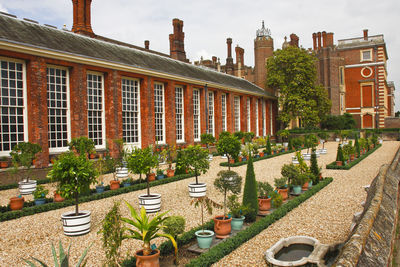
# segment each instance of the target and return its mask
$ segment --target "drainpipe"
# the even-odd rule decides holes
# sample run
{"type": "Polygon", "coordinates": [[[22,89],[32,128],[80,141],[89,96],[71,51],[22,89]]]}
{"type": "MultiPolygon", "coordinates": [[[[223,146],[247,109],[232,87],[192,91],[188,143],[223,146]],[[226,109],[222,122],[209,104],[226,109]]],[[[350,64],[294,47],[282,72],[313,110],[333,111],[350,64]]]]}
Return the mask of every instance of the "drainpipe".
{"type": "Polygon", "coordinates": [[[208,100],[207,102],[208,94],[208,88],[206,83],[204,87],[205,95],[205,111],[206,115],[205,117],[206,133],[209,133],[208,122],[208,100]]]}
{"type": "MultiPolygon", "coordinates": [[[[378,103],[378,80],[377,71],[377,67],[375,64],[374,68],[375,90],[375,102],[376,112],[375,117],[376,127],[374,128],[378,129],[379,127],[379,120],[378,103]]],[[[377,47],[374,47],[374,54],[375,60],[373,61],[377,62],[377,47]]]]}

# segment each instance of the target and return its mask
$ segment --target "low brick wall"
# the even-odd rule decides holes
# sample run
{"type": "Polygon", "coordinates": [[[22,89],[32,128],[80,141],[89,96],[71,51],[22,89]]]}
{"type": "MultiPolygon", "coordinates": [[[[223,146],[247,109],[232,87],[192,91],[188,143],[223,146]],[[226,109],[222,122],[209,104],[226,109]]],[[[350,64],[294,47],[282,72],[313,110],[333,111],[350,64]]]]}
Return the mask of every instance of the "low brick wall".
{"type": "Polygon", "coordinates": [[[385,117],[385,128],[400,128],[400,117],[385,117]]]}
{"type": "Polygon", "coordinates": [[[367,266],[387,266],[390,260],[392,247],[392,243],[395,233],[398,204],[398,200],[400,176],[400,168],[399,164],[400,150],[398,150],[391,164],[382,166],[378,175],[371,184],[368,193],[363,212],[357,224],[344,245],[335,263],[335,266],[358,266],[362,267],[367,266]]]}

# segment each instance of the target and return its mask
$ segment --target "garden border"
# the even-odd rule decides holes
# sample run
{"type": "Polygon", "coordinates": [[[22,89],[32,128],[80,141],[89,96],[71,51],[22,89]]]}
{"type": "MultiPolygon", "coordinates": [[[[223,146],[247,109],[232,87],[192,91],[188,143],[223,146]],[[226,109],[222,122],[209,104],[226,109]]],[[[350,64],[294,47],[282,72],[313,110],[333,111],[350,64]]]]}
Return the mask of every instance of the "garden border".
{"type": "MultiPolygon", "coordinates": [[[[218,261],[249,240],[267,228],[273,223],[283,217],[289,212],[318,192],[333,181],[333,178],[327,177],[318,184],[314,186],[309,190],[301,195],[291,200],[272,212],[272,213],[261,219],[232,237],[210,249],[196,258],[191,260],[186,266],[192,267],[201,266],[210,266],[218,261]]],[[[195,232],[203,228],[201,227],[196,227],[183,234],[176,239],[179,246],[187,244],[195,238],[195,232]]],[[[174,252],[174,248],[170,240],[164,242],[159,246],[160,254],[163,255],[167,255],[174,252]]],[[[135,266],[136,258],[131,256],[129,259],[124,260],[121,266],[127,267],[130,266],[135,266]]],[[[208,221],[210,222],[205,223],[204,228],[205,229],[213,230],[214,226],[213,220],[208,221]]]]}
{"type": "Polygon", "coordinates": [[[379,144],[377,146],[372,149],[371,149],[365,153],[365,154],[351,162],[350,163],[343,166],[338,166],[336,165],[336,161],[332,162],[331,163],[326,165],[326,169],[333,169],[344,170],[348,170],[352,168],[352,167],[356,165],[371,154],[383,145],[379,144]]]}
{"type": "MultiPolygon", "coordinates": [[[[296,150],[287,150],[289,151],[281,152],[280,152],[276,154],[270,155],[266,155],[262,157],[257,158],[253,157],[253,162],[257,162],[258,161],[275,157],[282,155],[283,155],[296,152],[296,150]]],[[[248,164],[247,163],[247,161],[243,161],[239,162],[236,162],[232,164],[230,164],[230,167],[236,167],[244,165],[248,164]]],[[[222,162],[218,165],[225,167],[227,167],[229,166],[228,162],[222,162]]]]}

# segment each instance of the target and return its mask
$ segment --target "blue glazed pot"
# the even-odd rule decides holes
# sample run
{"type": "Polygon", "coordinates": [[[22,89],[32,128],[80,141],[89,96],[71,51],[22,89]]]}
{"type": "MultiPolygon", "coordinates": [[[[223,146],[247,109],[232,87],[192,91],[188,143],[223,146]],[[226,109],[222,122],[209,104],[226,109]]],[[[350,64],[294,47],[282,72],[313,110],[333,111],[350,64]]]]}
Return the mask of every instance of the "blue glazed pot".
{"type": "Polygon", "coordinates": [[[213,240],[214,234],[214,232],[209,230],[204,230],[204,235],[202,234],[203,232],[203,230],[198,230],[200,231],[196,231],[195,234],[197,238],[198,245],[199,247],[204,249],[212,247],[211,246],[211,244],[213,240]]]}
{"type": "Polygon", "coordinates": [[[232,230],[241,230],[241,228],[242,228],[245,217],[245,216],[240,217],[242,218],[236,218],[232,217],[231,226],[232,230]]]}
{"type": "Polygon", "coordinates": [[[242,157],[242,162],[246,161],[248,159],[246,157],[242,157]]]}
{"type": "Polygon", "coordinates": [[[104,191],[104,186],[96,186],[96,193],[103,193],[104,191]]]}
{"type": "Polygon", "coordinates": [[[127,187],[131,186],[131,183],[129,183],[125,182],[124,184],[123,182],[123,187],[127,187]]]}
{"type": "Polygon", "coordinates": [[[313,181],[311,179],[309,182],[309,186],[307,187],[311,188],[312,186],[313,181]]]}
{"type": "Polygon", "coordinates": [[[301,188],[303,188],[299,185],[293,185],[293,193],[296,194],[301,194],[301,188]]]}
{"type": "Polygon", "coordinates": [[[254,156],[256,157],[254,158],[260,158],[260,155],[258,154],[254,156]]]}
{"type": "Polygon", "coordinates": [[[34,201],[36,206],[37,205],[42,205],[46,203],[46,199],[44,198],[39,198],[41,199],[35,199],[34,201]]]}
{"type": "Polygon", "coordinates": [[[164,174],[160,175],[158,175],[156,176],[157,180],[160,180],[164,178],[164,174]]]}

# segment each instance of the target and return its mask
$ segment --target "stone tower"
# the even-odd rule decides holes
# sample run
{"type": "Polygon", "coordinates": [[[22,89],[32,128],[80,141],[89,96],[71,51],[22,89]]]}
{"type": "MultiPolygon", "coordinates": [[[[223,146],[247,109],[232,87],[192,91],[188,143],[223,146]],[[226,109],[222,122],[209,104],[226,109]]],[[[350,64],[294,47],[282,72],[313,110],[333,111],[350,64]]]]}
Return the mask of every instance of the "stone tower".
{"type": "Polygon", "coordinates": [[[263,20],[261,29],[257,30],[256,35],[254,42],[255,65],[254,69],[255,75],[255,84],[258,86],[267,90],[265,83],[266,75],[266,63],[267,59],[273,55],[274,48],[270,30],[265,28],[263,20]]]}

